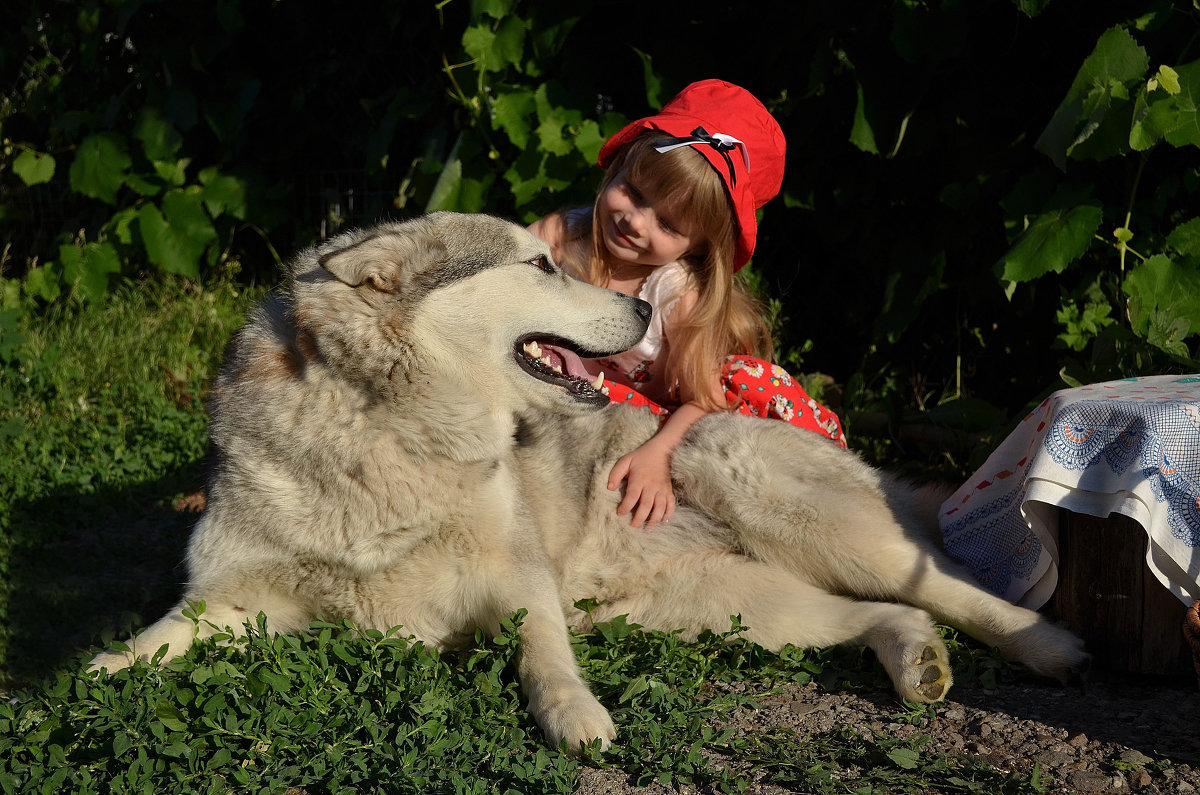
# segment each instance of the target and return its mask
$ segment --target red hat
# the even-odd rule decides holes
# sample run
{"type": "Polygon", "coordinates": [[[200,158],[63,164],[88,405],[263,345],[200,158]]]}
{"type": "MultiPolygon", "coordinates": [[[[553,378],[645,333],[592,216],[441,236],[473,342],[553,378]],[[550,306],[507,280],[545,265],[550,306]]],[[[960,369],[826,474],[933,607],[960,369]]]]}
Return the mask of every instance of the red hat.
{"type": "Polygon", "coordinates": [[[710,79],[690,84],[654,115],[632,122],[609,139],[599,151],[598,164],[606,168],[614,155],[640,132],[649,129],[662,131],[675,139],[655,148],[660,152],[683,146],[691,146],[706,157],[725,183],[738,226],[738,236],[735,242],[734,267],[739,270],[750,259],[755,247],[757,229],[755,211],[778,194],[782,183],[786,143],[779,125],[759,100],[743,88],[724,81],[710,79]]]}

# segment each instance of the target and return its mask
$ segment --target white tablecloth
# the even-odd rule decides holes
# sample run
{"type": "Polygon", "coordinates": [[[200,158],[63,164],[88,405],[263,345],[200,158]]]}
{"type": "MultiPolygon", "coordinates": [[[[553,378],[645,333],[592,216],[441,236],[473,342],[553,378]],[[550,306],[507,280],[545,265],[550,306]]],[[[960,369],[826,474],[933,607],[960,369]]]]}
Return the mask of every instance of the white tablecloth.
{"type": "Polygon", "coordinates": [[[1049,600],[1058,581],[1058,508],[1105,518],[1113,512],[1129,516],[1143,527],[1148,535],[1147,565],[1160,582],[1188,606],[1200,597],[1200,375],[1141,377],[1057,391],[1028,415],[990,456],[983,466],[943,504],[939,517],[947,552],[962,562],[985,587],[1015,603],[1036,609],[1049,600]]]}

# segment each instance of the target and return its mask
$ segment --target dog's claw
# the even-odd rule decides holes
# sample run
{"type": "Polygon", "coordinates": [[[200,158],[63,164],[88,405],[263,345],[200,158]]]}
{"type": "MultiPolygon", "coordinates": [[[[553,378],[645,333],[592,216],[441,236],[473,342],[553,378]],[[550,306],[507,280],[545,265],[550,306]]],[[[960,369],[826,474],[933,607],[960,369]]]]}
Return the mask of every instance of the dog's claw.
{"type": "MultiPolygon", "coordinates": [[[[932,682],[919,685],[917,689],[928,701],[933,702],[941,699],[945,691],[944,685],[940,682],[932,682]]],[[[932,668],[926,673],[934,673],[936,678],[941,674],[932,668]]]]}

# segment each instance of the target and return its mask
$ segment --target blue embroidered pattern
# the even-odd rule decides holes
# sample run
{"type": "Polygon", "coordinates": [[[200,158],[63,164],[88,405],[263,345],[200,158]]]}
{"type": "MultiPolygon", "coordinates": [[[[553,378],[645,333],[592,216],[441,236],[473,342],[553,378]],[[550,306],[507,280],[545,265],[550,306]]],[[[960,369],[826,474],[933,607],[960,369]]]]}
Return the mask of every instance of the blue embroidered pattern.
{"type": "Polygon", "coordinates": [[[1147,481],[1156,500],[1167,506],[1167,524],[1173,536],[1192,548],[1200,546],[1200,469],[1200,411],[1194,403],[1175,401],[1138,403],[1121,402],[1119,409],[1110,401],[1094,400],[1075,403],[1058,412],[1044,440],[1044,450],[1063,468],[1074,471],[1085,470],[1102,462],[1114,476],[1123,476],[1132,466],[1147,481]]]}
{"type": "Polygon", "coordinates": [[[1001,597],[1005,596],[1013,580],[1028,579],[1033,572],[1043,552],[1043,544],[1025,521],[1019,509],[1026,490],[1016,489],[994,500],[962,513],[952,522],[943,526],[944,547],[951,556],[960,561],[983,587],[1001,597]]]}

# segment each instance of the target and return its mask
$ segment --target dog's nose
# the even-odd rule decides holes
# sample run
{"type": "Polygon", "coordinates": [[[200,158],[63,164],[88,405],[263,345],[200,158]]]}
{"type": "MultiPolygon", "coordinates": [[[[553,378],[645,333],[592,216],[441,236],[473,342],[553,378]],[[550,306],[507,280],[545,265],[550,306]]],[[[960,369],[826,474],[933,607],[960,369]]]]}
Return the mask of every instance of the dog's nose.
{"type": "Polygon", "coordinates": [[[648,324],[653,313],[653,309],[651,304],[643,300],[634,298],[635,310],[641,319],[648,324]]]}

